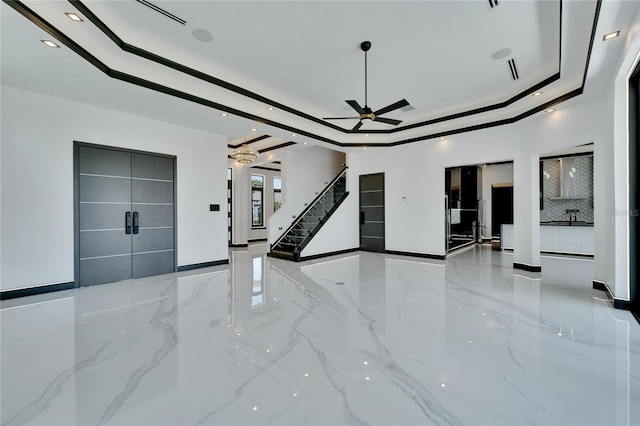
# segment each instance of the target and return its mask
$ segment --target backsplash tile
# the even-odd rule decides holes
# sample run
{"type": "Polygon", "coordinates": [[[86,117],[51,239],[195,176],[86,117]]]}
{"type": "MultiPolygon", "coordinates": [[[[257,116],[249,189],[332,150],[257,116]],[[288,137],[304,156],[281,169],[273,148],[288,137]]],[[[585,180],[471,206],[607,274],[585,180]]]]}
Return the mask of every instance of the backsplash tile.
{"type": "Polygon", "coordinates": [[[579,209],[577,216],[577,221],[593,222],[594,213],[593,204],[593,156],[586,156],[584,157],[573,157],[576,170],[574,177],[574,192],[575,196],[587,197],[585,199],[575,200],[553,200],[554,197],[560,197],[561,175],[561,164],[559,159],[555,159],[543,160],[541,173],[543,173],[543,208],[540,212],[540,222],[557,221],[565,221],[569,220],[569,216],[566,212],[567,209],[579,209]]]}

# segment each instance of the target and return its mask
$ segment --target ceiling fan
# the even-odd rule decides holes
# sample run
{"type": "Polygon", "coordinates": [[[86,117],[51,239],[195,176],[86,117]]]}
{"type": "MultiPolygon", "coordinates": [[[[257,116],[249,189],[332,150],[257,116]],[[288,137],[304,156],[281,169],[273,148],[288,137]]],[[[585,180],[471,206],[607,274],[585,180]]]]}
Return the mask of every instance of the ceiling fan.
{"type": "Polygon", "coordinates": [[[365,104],[362,108],[356,100],[346,100],[345,102],[351,106],[359,115],[358,117],[327,117],[322,119],[327,120],[359,119],[359,122],[353,127],[352,131],[358,130],[363,124],[364,120],[369,120],[398,126],[402,121],[401,120],[379,117],[381,115],[409,105],[409,103],[405,98],[378,110],[374,111],[367,105],[367,53],[371,47],[371,41],[363,41],[360,45],[361,49],[365,54],[365,104]]]}

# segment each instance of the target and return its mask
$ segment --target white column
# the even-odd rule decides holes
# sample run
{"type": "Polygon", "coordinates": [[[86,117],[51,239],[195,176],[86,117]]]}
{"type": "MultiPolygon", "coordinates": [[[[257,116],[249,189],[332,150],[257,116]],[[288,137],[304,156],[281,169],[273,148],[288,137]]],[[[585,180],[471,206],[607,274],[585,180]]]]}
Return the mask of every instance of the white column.
{"type": "Polygon", "coordinates": [[[232,240],[233,244],[247,244],[251,218],[250,205],[250,200],[251,196],[250,189],[250,175],[248,166],[244,166],[237,162],[234,162],[233,169],[234,174],[233,178],[232,225],[232,240]]]}
{"type": "Polygon", "coordinates": [[[537,272],[541,270],[540,255],[540,231],[539,208],[539,156],[526,153],[522,153],[514,159],[514,267],[537,272]]]}

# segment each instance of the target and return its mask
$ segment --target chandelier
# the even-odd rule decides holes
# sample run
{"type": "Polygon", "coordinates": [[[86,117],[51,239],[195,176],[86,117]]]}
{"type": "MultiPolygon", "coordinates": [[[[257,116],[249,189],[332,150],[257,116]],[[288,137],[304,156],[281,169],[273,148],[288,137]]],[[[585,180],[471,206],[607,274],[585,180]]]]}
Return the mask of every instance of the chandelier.
{"type": "Polygon", "coordinates": [[[248,148],[247,144],[243,144],[240,148],[233,150],[229,155],[235,160],[243,164],[249,164],[256,160],[259,154],[258,151],[248,148]]]}

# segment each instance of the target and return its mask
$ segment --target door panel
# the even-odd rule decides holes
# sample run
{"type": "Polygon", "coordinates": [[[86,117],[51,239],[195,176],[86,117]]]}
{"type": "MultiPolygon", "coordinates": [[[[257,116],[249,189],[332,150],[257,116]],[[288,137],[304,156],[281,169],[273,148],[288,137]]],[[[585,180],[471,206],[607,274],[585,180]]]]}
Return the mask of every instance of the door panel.
{"type": "Polygon", "coordinates": [[[379,204],[375,206],[361,206],[361,210],[364,214],[367,222],[372,221],[384,221],[384,210],[379,204]]]}
{"type": "Polygon", "coordinates": [[[102,256],[111,256],[116,255],[131,254],[131,236],[125,234],[124,229],[113,231],[81,231],[80,235],[81,259],[102,256]]]}
{"type": "Polygon", "coordinates": [[[116,177],[118,178],[107,177],[79,175],[79,195],[81,202],[90,202],[131,203],[131,179],[116,177]]]}
{"type": "Polygon", "coordinates": [[[168,182],[162,181],[139,180],[134,178],[132,182],[133,203],[160,203],[173,204],[173,192],[174,186],[173,181],[168,182]]]}
{"type": "Polygon", "coordinates": [[[174,205],[160,205],[138,204],[132,204],[132,210],[139,212],[140,224],[141,229],[147,227],[173,227],[174,221],[174,205]]]}
{"type": "Polygon", "coordinates": [[[132,156],[132,162],[133,178],[159,179],[164,180],[173,181],[174,177],[173,167],[174,165],[174,159],[165,157],[134,153],[132,156]]]}
{"type": "Polygon", "coordinates": [[[80,174],[94,174],[112,176],[118,176],[131,177],[131,156],[130,152],[100,148],[80,146],[79,153],[78,170],[80,174]]]}
{"type": "Polygon", "coordinates": [[[173,250],[168,252],[164,252],[140,254],[134,254],[133,257],[132,264],[133,278],[137,278],[174,272],[174,255],[173,250]]]}
{"type": "Polygon", "coordinates": [[[89,285],[131,278],[131,236],[125,233],[125,213],[130,210],[131,194],[131,165],[130,154],[126,152],[80,146],[78,146],[78,204],[79,226],[78,247],[79,277],[80,285],[89,285]]]}
{"type": "Polygon", "coordinates": [[[141,229],[138,234],[134,235],[133,240],[133,252],[136,253],[163,250],[173,250],[173,245],[174,233],[173,228],[161,228],[157,229],[141,229]]]}
{"type": "Polygon", "coordinates": [[[122,256],[93,259],[80,260],[80,284],[83,286],[119,281],[131,278],[131,254],[121,255],[122,256]]]}
{"type": "Polygon", "coordinates": [[[79,218],[80,229],[100,229],[121,230],[124,234],[125,228],[125,213],[131,210],[130,204],[90,204],[86,203],[81,206],[79,218]]]}
{"type": "Polygon", "coordinates": [[[132,272],[134,278],[173,272],[175,268],[175,257],[174,252],[175,242],[173,225],[174,221],[174,159],[150,155],[132,154],[132,210],[138,213],[140,230],[132,236],[132,247],[133,251],[132,272]]]}
{"type": "Polygon", "coordinates": [[[384,203],[384,173],[365,175],[360,175],[360,249],[369,251],[383,252],[385,249],[384,203]]]}

